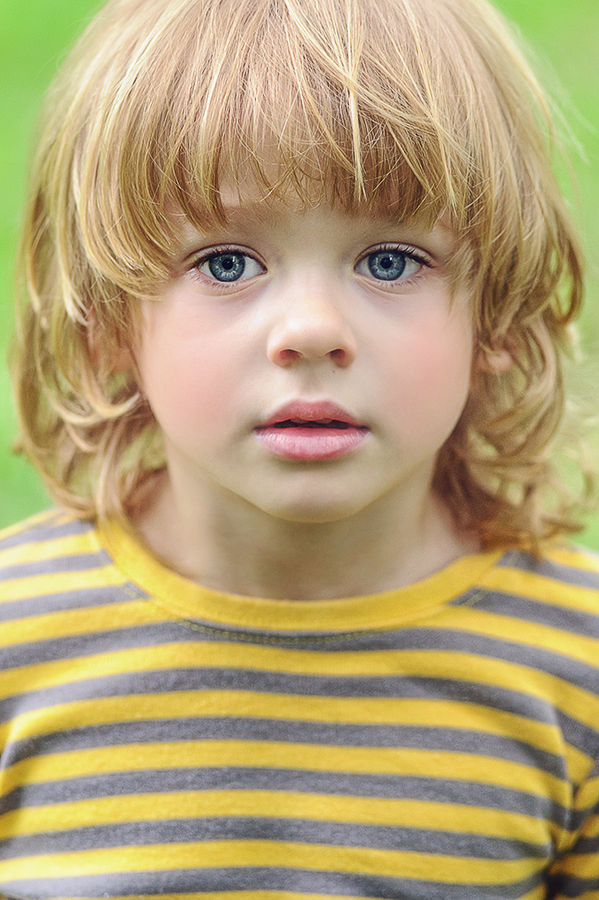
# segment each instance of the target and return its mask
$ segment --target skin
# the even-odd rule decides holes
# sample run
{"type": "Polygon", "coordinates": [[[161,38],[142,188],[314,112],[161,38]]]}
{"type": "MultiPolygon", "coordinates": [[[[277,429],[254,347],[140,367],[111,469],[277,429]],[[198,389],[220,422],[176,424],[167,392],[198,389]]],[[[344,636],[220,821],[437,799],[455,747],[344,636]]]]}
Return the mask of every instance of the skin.
{"type": "Polygon", "coordinates": [[[454,234],[441,220],[431,231],[366,215],[350,215],[325,207],[304,209],[225,192],[227,225],[202,234],[181,217],[170,279],[158,301],[145,301],[140,337],[132,353],[141,384],[164,435],[168,468],[149,506],[134,524],[149,547],[174,570],[211,588],[232,593],[302,601],[360,595],[400,587],[430,575],[477,546],[469,537],[457,534],[442,503],[432,492],[431,481],[438,453],[459,419],[470,390],[473,337],[466,291],[453,288],[448,267],[456,246],[454,234]],[[260,443],[254,431],[285,403],[298,398],[337,402],[368,430],[365,440],[352,452],[337,459],[309,461],[277,457],[260,443]],[[214,277],[208,257],[225,251],[245,254],[243,278],[224,284],[214,277]],[[368,261],[381,246],[407,265],[402,276],[390,282],[373,276],[368,261]]]}

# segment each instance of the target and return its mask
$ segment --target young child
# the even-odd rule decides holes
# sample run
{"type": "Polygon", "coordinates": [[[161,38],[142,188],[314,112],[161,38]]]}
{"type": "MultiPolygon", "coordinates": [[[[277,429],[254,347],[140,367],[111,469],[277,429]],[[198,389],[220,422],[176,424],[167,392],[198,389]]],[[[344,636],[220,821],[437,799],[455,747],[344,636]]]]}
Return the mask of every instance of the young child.
{"type": "Polygon", "coordinates": [[[562,539],[577,526],[549,457],[563,408],[561,357],[582,299],[580,254],[544,148],[542,95],[497,14],[479,0],[112,0],[92,24],[49,95],[23,245],[24,300],[13,364],[20,407],[22,444],[60,507],[4,533],[0,550],[1,639],[0,895],[11,898],[400,898],[404,900],[530,900],[599,897],[599,563],[562,539]]]}

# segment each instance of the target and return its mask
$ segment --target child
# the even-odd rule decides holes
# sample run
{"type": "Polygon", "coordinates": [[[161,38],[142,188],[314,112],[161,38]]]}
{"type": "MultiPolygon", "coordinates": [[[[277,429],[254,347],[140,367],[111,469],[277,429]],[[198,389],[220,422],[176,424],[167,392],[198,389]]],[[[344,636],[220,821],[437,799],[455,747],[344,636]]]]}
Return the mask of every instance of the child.
{"type": "Polygon", "coordinates": [[[481,0],[112,0],[91,26],[50,94],[23,246],[26,292],[14,360],[23,446],[61,507],[4,533],[0,558],[2,603],[0,893],[9,898],[401,898],[405,900],[526,900],[599,897],[599,565],[592,555],[559,540],[577,528],[567,501],[547,506],[546,486],[561,488],[548,457],[564,406],[560,357],[581,302],[581,260],[536,118],[543,98],[497,15],[481,0]]]}

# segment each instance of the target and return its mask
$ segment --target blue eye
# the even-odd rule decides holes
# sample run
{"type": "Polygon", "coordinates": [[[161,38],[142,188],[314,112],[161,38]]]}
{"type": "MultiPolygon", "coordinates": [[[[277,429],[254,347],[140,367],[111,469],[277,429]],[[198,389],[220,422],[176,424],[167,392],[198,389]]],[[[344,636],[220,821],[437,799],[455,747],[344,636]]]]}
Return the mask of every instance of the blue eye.
{"type": "Polygon", "coordinates": [[[264,269],[262,265],[250,255],[239,250],[224,250],[204,257],[197,262],[194,267],[207,278],[224,284],[244,281],[262,273],[264,269]]]}
{"type": "Polygon", "coordinates": [[[400,277],[404,272],[406,268],[406,255],[398,251],[389,251],[385,250],[370,254],[368,257],[368,267],[371,274],[378,279],[388,281],[393,281],[400,277]]]}
{"type": "Polygon", "coordinates": [[[359,274],[368,275],[380,281],[390,282],[405,280],[413,275],[417,274],[426,263],[415,255],[401,249],[380,249],[366,255],[356,266],[356,270],[359,274]]]}
{"type": "Polygon", "coordinates": [[[208,267],[211,273],[218,281],[227,282],[231,282],[239,280],[244,273],[246,268],[245,255],[237,252],[230,252],[221,254],[211,257],[208,261],[208,267]]]}

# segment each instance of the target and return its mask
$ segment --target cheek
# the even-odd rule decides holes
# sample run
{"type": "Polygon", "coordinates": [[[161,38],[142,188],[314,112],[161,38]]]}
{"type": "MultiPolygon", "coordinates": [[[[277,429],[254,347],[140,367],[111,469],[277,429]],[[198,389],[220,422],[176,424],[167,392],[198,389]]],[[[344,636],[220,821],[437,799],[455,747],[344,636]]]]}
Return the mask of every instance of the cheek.
{"type": "Polygon", "coordinates": [[[427,433],[445,435],[451,432],[461,413],[469,393],[472,349],[470,335],[466,330],[449,328],[438,331],[432,329],[410,340],[409,345],[396,352],[392,375],[389,382],[392,392],[392,407],[399,417],[407,419],[413,426],[414,433],[423,435],[427,433]]]}
{"type": "Polygon", "coordinates": [[[202,431],[206,437],[227,419],[236,378],[228,363],[224,348],[219,341],[203,335],[201,339],[178,331],[172,333],[157,326],[144,342],[138,361],[145,393],[157,419],[164,432],[169,436],[175,437],[202,431]]]}

